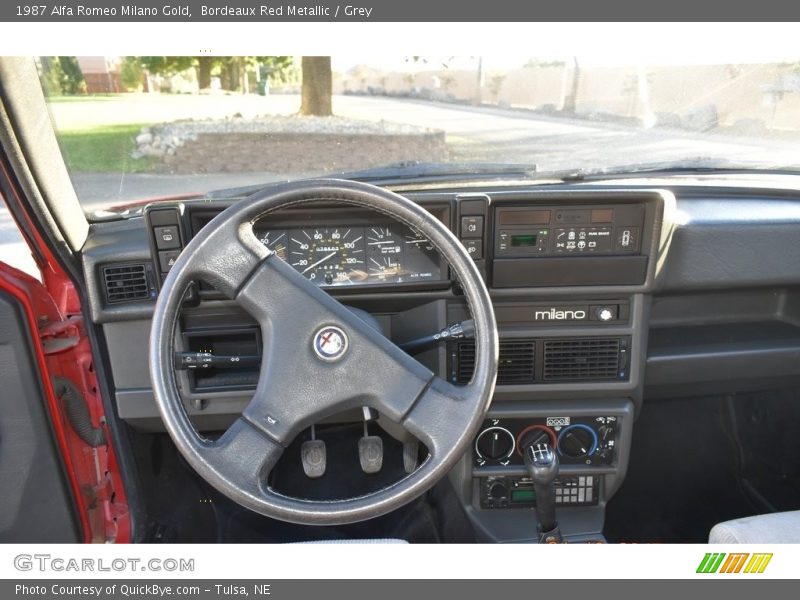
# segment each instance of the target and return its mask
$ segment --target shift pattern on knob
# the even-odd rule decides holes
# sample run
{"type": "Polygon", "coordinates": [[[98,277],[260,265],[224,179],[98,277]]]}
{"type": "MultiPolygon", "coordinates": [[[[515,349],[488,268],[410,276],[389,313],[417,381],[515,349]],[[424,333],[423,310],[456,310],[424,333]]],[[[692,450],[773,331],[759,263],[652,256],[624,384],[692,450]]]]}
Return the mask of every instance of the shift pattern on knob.
{"type": "MultiPolygon", "coordinates": [[[[534,485],[542,485],[550,488],[558,473],[559,469],[559,459],[554,449],[548,443],[539,443],[526,447],[525,452],[525,463],[534,485]]],[[[552,489],[548,491],[552,494],[552,489]]],[[[537,498],[539,497],[539,493],[537,493],[537,498]]]]}
{"type": "Polygon", "coordinates": [[[527,449],[530,454],[533,464],[537,466],[548,466],[552,464],[555,459],[555,454],[549,444],[543,443],[538,443],[527,447],[527,449]]]}

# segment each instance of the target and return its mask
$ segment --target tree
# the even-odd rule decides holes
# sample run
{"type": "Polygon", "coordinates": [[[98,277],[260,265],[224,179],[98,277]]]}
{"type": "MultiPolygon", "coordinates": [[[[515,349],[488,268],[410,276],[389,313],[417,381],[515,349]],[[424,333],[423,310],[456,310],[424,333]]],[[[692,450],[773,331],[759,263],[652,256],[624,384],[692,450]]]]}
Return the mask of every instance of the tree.
{"type": "Polygon", "coordinates": [[[304,56],[301,61],[302,71],[301,106],[300,113],[303,115],[332,116],[332,74],[330,57],[308,57],[304,56]]]}
{"type": "Polygon", "coordinates": [[[124,88],[129,91],[137,91],[142,88],[144,72],[139,61],[136,57],[128,57],[123,60],[120,69],[120,79],[124,88]]]}
{"type": "Polygon", "coordinates": [[[168,77],[177,74],[193,67],[195,63],[195,58],[186,56],[168,56],[164,57],[154,56],[144,56],[139,58],[142,67],[146,69],[152,74],[168,77]]]}
{"type": "Polygon", "coordinates": [[[58,58],[63,73],[62,86],[65,93],[70,94],[77,94],[85,92],[86,88],[83,74],[76,57],[66,56],[62,56],[58,58]]]}
{"type": "Polygon", "coordinates": [[[492,76],[490,80],[489,89],[490,92],[494,101],[494,102],[498,102],[500,92],[501,92],[503,84],[507,76],[504,74],[498,74],[492,76]]]}
{"type": "Polygon", "coordinates": [[[258,69],[281,80],[285,78],[293,63],[292,57],[286,56],[200,56],[196,57],[138,57],[140,64],[151,73],[156,75],[169,76],[194,68],[197,74],[198,89],[210,89],[212,77],[219,77],[222,89],[234,91],[240,90],[245,92],[249,91],[248,72],[258,69]]]}
{"type": "Polygon", "coordinates": [[[62,95],[63,91],[61,83],[61,79],[63,74],[57,57],[42,57],[39,62],[41,71],[40,78],[45,95],[49,97],[62,95]]]}
{"type": "Polygon", "coordinates": [[[76,57],[43,57],[40,62],[42,72],[41,76],[43,89],[47,96],[52,96],[66,94],[80,94],[86,91],[84,78],[76,57]]]}

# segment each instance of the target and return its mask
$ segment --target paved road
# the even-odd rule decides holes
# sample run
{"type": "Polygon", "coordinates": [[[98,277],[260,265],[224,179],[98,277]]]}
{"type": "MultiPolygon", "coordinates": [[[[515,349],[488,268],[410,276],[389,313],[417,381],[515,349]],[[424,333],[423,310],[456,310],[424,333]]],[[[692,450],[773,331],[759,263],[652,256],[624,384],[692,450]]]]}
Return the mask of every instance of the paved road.
{"type": "Polygon", "coordinates": [[[800,137],[787,141],[739,137],[724,133],[697,133],[671,129],[646,129],[620,124],[544,116],[527,111],[445,104],[410,100],[379,98],[343,97],[337,109],[338,114],[351,117],[406,122],[419,126],[446,130],[451,160],[528,163],[537,164],[544,170],[571,169],[577,167],[600,167],[696,157],[725,157],[732,160],[753,161],[771,160],[777,163],[800,163],[800,137]]]}
{"type": "MultiPolygon", "coordinates": [[[[776,163],[797,163],[800,155],[800,139],[791,141],[739,138],[725,134],[706,134],[660,129],[647,130],[623,125],[543,116],[524,111],[434,103],[414,100],[373,97],[342,96],[334,98],[334,111],[341,116],[374,121],[383,120],[445,130],[451,160],[537,164],[543,170],[593,167],[698,157],[726,157],[733,160],[770,160],[776,163]]],[[[286,174],[262,173],[234,173],[192,176],[74,173],[73,183],[87,210],[91,211],[100,206],[157,196],[238,186],[284,178],[286,174]]],[[[299,103],[295,96],[277,96],[272,98],[248,97],[244,99],[248,113],[268,112],[291,114],[299,103]]],[[[170,110],[177,111],[190,105],[194,117],[217,116],[218,105],[206,98],[169,97],[170,110]]],[[[20,247],[4,212],[0,209],[0,257],[18,255],[20,247]]],[[[151,99],[144,98],[131,109],[136,121],[154,120],[152,110],[163,110],[163,105],[152,105],[151,99]]],[[[85,105],[77,103],[62,107],[64,114],[56,116],[62,124],[87,118],[85,105]]]]}

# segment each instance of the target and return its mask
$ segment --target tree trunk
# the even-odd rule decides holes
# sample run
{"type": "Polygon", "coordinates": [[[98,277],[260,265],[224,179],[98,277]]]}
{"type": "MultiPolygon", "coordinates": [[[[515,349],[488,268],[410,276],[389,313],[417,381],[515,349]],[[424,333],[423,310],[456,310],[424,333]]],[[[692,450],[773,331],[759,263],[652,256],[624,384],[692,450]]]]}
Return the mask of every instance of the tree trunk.
{"type": "Polygon", "coordinates": [[[244,58],[240,57],[238,61],[240,73],[241,83],[240,87],[243,94],[249,94],[249,84],[247,68],[244,58]]]}
{"type": "Polygon", "coordinates": [[[235,60],[231,60],[229,67],[229,85],[230,83],[229,91],[239,91],[241,82],[240,79],[240,66],[238,60],[234,59],[235,60]]]}
{"type": "Polygon", "coordinates": [[[220,78],[220,87],[224,90],[231,90],[231,74],[229,65],[226,64],[221,67],[220,78]]]}
{"type": "Polygon", "coordinates": [[[302,115],[332,116],[332,80],[331,61],[330,57],[304,57],[302,59],[302,98],[300,111],[302,115]]]}
{"type": "Polygon", "coordinates": [[[573,57],[573,72],[571,89],[565,100],[563,108],[564,112],[573,114],[576,112],[580,80],[581,75],[580,66],[577,57],[573,57]]]}
{"type": "Polygon", "coordinates": [[[198,85],[199,89],[210,89],[211,85],[211,81],[212,57],[208,56],[198,57],[198,85]]]}

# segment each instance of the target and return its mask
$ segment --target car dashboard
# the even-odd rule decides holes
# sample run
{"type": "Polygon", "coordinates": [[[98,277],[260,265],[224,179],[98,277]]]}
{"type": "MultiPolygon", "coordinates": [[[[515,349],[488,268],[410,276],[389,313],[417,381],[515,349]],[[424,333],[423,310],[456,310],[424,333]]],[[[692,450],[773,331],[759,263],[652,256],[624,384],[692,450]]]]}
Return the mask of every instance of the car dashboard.
{"type": "MultiPolygon", "coordinates": [[[[480,539],[519,542],[531,536],[519,527],[519,516],[532,508],[535,495],[523,464],[521,448],[533,440],[548,441],[558,451],[562,464],[555,490],[563,532],[573,540],[594,540],[602,531],[605,506],[625,478],[636,419],[643,402],[710,391],[757,389],[800,381],[800,246],[795,241],[800,219],[800,190],[698,184],[694,181],[635,182],[538,186],[529,184],[405,189],[401,192],[451,229],[474,260],[492,296],[500,337],[499,375],[491,407],[469,453],[449,477],[480,539]]],[[[304,276],[353,309],[370,313],[386,336],[399,345],[471,318],[458,283],[433,246],[411,227],[356,207],[319,203],[263,215],[252,227],[255,237],[304,276]]],[[[162,431],[149,380],[146,355],[153,307],[164,277],[190,239],[236,199],[202,199],[148,204],[141,218],[95,224],[83,253],[92,317],[108,348],[117,414],[135,429],[162,431]]],[[[242,410],[256,386],[262,354],[261,333],[256,323],[230,300],[203,282],[197,282],[187,297],[176,341],[176,356],[183,357],[176,376],[187,411],[200,431],[225,429],[242,410]]],[[[470,339],[452,339],[416,354],[419,361],[451,383],[464,384],[471,378],[476,346],[470,339]]]]}

